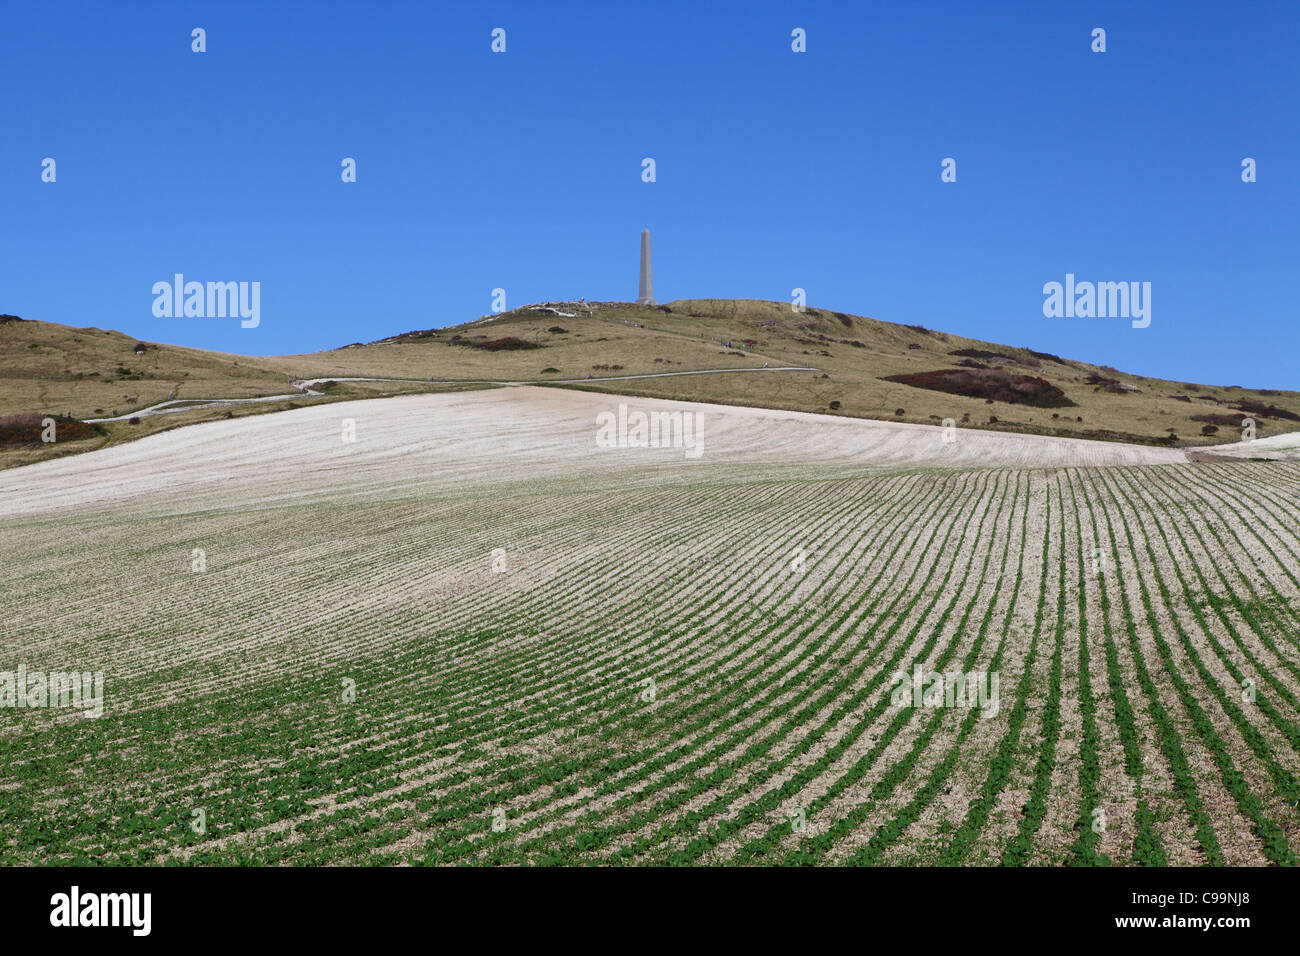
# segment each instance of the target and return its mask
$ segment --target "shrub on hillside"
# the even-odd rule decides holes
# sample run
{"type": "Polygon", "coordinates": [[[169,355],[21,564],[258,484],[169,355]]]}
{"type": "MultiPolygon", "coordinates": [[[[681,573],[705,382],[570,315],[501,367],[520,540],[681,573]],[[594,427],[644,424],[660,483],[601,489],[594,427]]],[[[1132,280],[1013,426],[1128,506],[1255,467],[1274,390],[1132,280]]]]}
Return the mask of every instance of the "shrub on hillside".
{"type": "Polygon", "coordinates": [[[43,444],[42,437],[45,430],[44,422],[47,418],[55,421],[55,437],[58,442],[75,441],[102,435],[104,430],[99,426],[60,415],[48,415],[36,412],[26,412],[0,416],[0,445],[43,444]]]}
{"type": "Polygon", "coordinates": [[[1244,419],[1248,417],[1244,413],[1228,414],[1208,413],[1210,414],[1198,414],[1190,416],[1192,420],[1207,423],[1207,425],[1222,425],[1236,428],[1241,427],[1244,419]]]}
{"type": "Polygon", "coordinates": [[[478,343],[472,343],[466,342],[460,343],[489,352],[515,350],[541,349],[541,344],[531,342],[511,336],[501,338],[478,343]]]}
{"type": "Polygon", "coordinates": [[[971,358],[1001,358],[1010,361],[1016,361],[1012,357],[998,352],[988,350],[971,348],[961,348],[963,349],[951,350],[948,354],[955,356],[971,358]]]}
{"type": "Polygon", "coordinates": [[[539,349],[542,345],[511,336],[479,342],[471,340],[459,335],[453,335],[447,344],[473,348],[491,352],[501,351],[539,349]]]}
{"type": "Polygon", "coordinates": [[[1256,417],[1277,418],[1300,421],[1300,415],[1273,405],[1266,405],[1262,403],[1248,400],[1239,400],[1235,407],[1256,417]]]}
{"type": "Polygon", "coordinates": [[[1059,388],[1042,378],[1012,373],[998,369],[975,369],[957,368],[918,373],[884,376],[883,380],[905,384],[915,387],[972,397],[1047,408],[1072,406],[1076,405],[1059,388]]]}
{"type": "Polygon", "coordinates": [[[1068,361],[1058,356],[1051,353],[1041,352],[1026,348],[1025,351],[1030,355],[1039,360],[1049,361],[1068,366],[1072,364],[1068,361]]]}

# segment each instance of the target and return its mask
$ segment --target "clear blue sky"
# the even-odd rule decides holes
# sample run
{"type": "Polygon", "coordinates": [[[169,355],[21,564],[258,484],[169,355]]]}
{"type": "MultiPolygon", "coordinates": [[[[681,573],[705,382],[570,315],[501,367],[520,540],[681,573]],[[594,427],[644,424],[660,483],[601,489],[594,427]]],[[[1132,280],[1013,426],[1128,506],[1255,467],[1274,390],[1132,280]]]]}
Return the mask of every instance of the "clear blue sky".
{"type": "Polygon", "coordinates": [[[536,3],[144,4],[6,4],[0,42],[0,312],[80,326],[110,327],[150,340],[256,354],[308,351],[466,320],[491,311],[491,289],[505,287],[509,307],[551,298],[634,299],[639,230],[652,229],[657,299],[733,296],[788,300],[794,286],[807,289],[808,304],[1059,353],[1145,374],[1222,384],[1300,389],[1300,308],[1300,3],[536,3]],[[1044,318],[1042,285],[1070,272],[1082,280],[1152,282],[1152,326],[1137,331],[1124,319],[1044,318]],[[153,317],[151,286],[179,272],[194,280],[261,282],[261,326],[246,330],[232,319],[153,317]],[[342,158],[358,160],[358,183],[340,182],[342,158]],[[1107,53],[1090,52],[1092,28],[1107,29],[1107,53]],[[957,183],[940,182],[942,158],[957,159],[957,183]],[[207,53],[191,53],[191,28],[207,30],[207,53]],[[808,53],[790,51],[792,28],[806,28],[808,53]],[[1242,158],[1258,161],[1258,183],[1241,182],[1242,158]],[[506,28],[507,53],[490,52],[492,28],[506,28]],[[57,160],[57,183],[41,183],[42,158],[57,160]],[[658,182],[641,182],[641,159],[656,159],[658,182]]]}

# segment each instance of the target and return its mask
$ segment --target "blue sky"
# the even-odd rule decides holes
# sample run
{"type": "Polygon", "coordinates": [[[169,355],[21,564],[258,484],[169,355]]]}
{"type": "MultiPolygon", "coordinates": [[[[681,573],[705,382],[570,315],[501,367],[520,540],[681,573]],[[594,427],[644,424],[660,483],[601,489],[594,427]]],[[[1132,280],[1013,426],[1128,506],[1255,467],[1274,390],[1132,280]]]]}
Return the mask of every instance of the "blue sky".
{"type": "Polygon", "coordinates": [[[785,300],[804,287],[811,305],[1036,348],[1144,374],[1225,385],[1300,388],[1295,286],[1300,238],[1300,3],[599,3],[153,4],[8,4],[0,37],[0,311],[78,326],[111,327],[148,340],[256,354],[308,351],[463,321],[490,312],[492,289],[505,288],[508,307],[557,298],[634,299],[640,229],[653,231],[656,298],[745,297],[785,300]],[[1081,280],[1151,282],[1152,325],[1134,330],[1126,319],[1044,318],[1042,286],[1069,273],[1081,280]],[[152,286],[178,272],[193,280],[261,282],[261,325],[244,330],[237,319],[154,317],[152,286]],[[340,182],[342,158],[357,159],[357,183],[340,182]],[[207,53],[191,52],[191,28],[207,30],[207,53]],[[1242,158],[1257,160],[1258,182],[1241,182],[1242,158]],[[939,181],[944,157],[957,160],[957,182],[939,181]],[[807,30],[807,53],[790,51],[793,28],[807,30]],[[1107,52],[1090,51],[1092,28],[1106,29],[1107,52]],[[641,182],[642,158],[656,159],[657,182],[641,182]],[[489,50],[494,27],[506,29],[506,53],[489,50]],[[41,182],[43,158],[56,159],[57,182],[41,182]]]}

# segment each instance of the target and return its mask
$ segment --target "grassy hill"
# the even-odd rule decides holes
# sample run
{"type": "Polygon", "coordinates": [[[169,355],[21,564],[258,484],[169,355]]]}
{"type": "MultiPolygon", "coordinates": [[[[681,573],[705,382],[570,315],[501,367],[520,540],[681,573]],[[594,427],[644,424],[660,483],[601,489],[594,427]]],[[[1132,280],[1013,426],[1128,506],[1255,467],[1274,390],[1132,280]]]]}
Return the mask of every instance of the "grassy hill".
{"type": "Polygon", "coordinates": [[[116,332],[0,317],[0,415],[69,413],[76,419],[121,416],[171,398],[189,400],[260,397],[293,393],[293,379],[364,377],[406,379],[407,383],[340,383],[322,395],[229,409],[203,409],[103,426],[104,434],[58,447],[13,443],[0,446],[0,466],[91,448],[169,427],[226,415],[253,414],[299,404],[451,387],[450,382],[547,381],[621,394],[734,404],[934,424],[950,418],[963,427],[1177,445],[1215,444],[1240,438],[1239,419],[1251,416],[1259,437],[1300,429],[1300,393],[1164,381],[1019,348],[822,309],[794,312],[789,304],[754,300],[682,300],[655,307],[618,303],[555,303],[529,306],[440,330],[416,330],[367,344],[356,343],[329,352],[273,357],[252,357],[141,342],[116,332]],[[704,374],[627,380],[628,376],[720,369],[759,369],[765,364],[811,369],[767,374],[704,374]]]}

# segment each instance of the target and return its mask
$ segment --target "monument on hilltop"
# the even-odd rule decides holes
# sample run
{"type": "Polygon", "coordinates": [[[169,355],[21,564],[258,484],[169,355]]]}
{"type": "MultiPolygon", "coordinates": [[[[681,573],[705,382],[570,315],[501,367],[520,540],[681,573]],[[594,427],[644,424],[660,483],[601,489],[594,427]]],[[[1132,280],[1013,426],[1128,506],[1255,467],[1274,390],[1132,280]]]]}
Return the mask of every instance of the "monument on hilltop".
{"type": "Polygon", "coordinates": [[[643,229],[641,236],[639,288],[636,304],[641,305],[655,305],[652,289],[650,235],[648,229],[643,229]]]}

